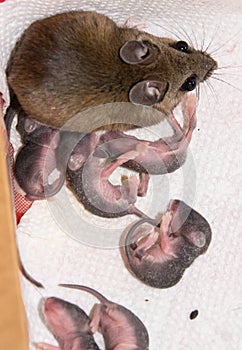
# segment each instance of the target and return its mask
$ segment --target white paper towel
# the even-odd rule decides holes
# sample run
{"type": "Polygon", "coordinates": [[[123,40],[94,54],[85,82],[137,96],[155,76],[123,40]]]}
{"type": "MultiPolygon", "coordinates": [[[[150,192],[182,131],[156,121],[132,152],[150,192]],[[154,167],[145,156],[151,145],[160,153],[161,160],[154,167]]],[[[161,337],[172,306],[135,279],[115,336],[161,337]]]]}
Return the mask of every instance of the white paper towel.
{"type": "MultiPolygon", "coordinates": [[[[20,222],[17,233],[22,261],[27,270],[47,287],[41,292],[22,278],[23,295],[28,318],[30,341],[30,349],[34,349],[32,342],[44,341],[57,344],[40,319],[37,308],[41,296],[57,296],[76,303],[88,313],[96,300],[85,293],[56,287],[59,282],[78,283],[93,287],[112,300],[129,308],[142,319],[150,334],[150,349],[191,350],[239,349],[241,336],[241,280],[239,274],[241,247],[241,180],[239,166],[241,159],[241,88],[242,84],[241,63],[242,54],[241,39],[242,8],[240,0],[211,2],[205,1],[175,0],[171,1],[159,0],[148,2],[143,0],[97,1],[60,1],[8,0],[0,4],[1,51],[0,88],[7,105],[8,97],[4,73],[9,54],[17,38],[30,23],[38,18],[72,9],[91,9],[108,15],[120,25],[132,15],[135,23],[148,23],[148,30],[157,35],[178,37],[184,40],[192,40],[195,46],[200,47],[205,40],[203,48],[211,42],[209,50],[218,61],[221,68],[216,76],[235,86],[211,79],[202,86],[198,112],[198,125],[194,133],[190,149],[191,153],[185,167],[172,174],[155,179],[147,197],[138,203],[142,209],[157,213],[163,209],[166,198],[183,198],[204,216],[211,225],[213,233],[212,242],[206,254],[198,258],[185,273],[183,279],[175,287],[165,290],[154,289],[144,285],[134,278],[124,267],[117,245],[120,234],[127,223],[135,219],[131,217],[110,220],[97,218],[82,209],[65,187],[61,193],[69,210],[55,198],[48,201],[36,201],[20,222]],[[189,320],[189,313],[198,308],[199,314],[195,320],[189,320]],[[81,235],[82,244],[71,237],[81,235]],[[68,218],[62,222],[63,212],[68,218]],[[76,219],[70,220],[74,213],[76,219]],[[83,219],[80,225],[78,217],[83,219]]],[[[102,345],[100,335],[97,340],[102,345]]]]}

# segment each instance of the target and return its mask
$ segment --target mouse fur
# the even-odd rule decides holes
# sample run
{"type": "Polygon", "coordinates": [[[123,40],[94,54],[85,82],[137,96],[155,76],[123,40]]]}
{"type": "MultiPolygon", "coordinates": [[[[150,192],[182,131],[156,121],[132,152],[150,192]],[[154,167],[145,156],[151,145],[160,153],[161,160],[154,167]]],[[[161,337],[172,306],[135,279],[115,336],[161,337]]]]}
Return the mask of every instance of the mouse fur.
{"type": "MultiPolygon", "coordinates": [[[[119,27],[114,21],[102,14],[90,11],[69,11],[38,20],[30,25],[21,36],[10,56],[6,72],[8,82],[12,95],[16,95],[21,106],[28,115],[38,121],[57,128],[62,127],[68,120],[81,111],[100,105],[115,102],[130,102],[137,104],[150,105],[168,115],[180,101],[186,92],[205,80],[212,74],[218,65],[208,53],[189,47],[186,43],[167,38],[163,38],[141,31],[136,28],[119,27]],[[189,84],[190,77],[195,85],[189,84]]],[[[151,125],[159,121],[151,113],[148,119],[140,120],[140,126],[151,125]]],[[[83,118],[81,131],[90,128],[90,121],[83,118]]],[[[109,123],[104,116],[99,114],[94,117],[102,121],[102,125],[109,123]]]]}

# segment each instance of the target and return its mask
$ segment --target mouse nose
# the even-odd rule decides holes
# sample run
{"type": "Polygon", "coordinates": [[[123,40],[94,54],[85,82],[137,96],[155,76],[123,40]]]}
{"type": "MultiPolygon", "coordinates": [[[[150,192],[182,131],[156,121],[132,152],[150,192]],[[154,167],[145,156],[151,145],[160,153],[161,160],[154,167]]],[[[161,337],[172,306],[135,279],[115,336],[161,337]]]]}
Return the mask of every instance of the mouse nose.
{"type": "Polygon", "coordinates": [[[211,77],[215,69],[216,70],[218,68],[218,64],[209,54],[205,53],[202,54],[205,56],[203,56],[201,64],[201,68],[202,66],[204,70],[204,75],[201,81],[204,81],[210,77],[211,77]]]}

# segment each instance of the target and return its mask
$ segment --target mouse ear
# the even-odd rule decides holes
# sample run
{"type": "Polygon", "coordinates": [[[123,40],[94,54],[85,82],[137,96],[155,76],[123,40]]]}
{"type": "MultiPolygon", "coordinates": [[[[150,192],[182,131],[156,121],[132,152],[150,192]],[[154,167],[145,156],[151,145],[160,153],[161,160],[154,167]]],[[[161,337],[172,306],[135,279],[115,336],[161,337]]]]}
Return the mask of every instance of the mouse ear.
{"type": "Polygon", "coordinates": [[[199,231],[191,231],[187,236],[186,234],[187,239],[194,245],[199,248],[201,248],[205,246],[206,242],[206,237],[204,233],[205,232],[199,231]]]}
{"type": "Polygon", "coordinates": [[[149,106],[151,106],[162,101],[168,89],[168,83],[164,81],[146,80],[145,80],[138,83],[132,87],[129,93],[129,99],[131,103],[149,106]]]}
{"type": "Polygon", "coordinates": [[[126,63],[131,64],[140,64],[147,65],[154,62],[155,58],[155,54],[158,52],[158,48],[148,42],[143,41],[128,41],[121,47],[120,52],[120,56],[122,60],[126,63]]]}

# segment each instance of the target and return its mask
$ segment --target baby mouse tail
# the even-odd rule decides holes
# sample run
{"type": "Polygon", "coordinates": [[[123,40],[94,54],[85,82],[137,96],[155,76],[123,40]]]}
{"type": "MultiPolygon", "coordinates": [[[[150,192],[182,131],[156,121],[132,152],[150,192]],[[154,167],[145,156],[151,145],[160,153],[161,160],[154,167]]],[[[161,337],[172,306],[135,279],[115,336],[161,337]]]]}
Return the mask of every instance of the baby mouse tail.
{"type": "Polygon", "coordinates": [[[44,287],[41,283],[37,281],[27,272],[22,263],[19,252],[18,252],[19,268],[23,276],[32,284],[39,288],[44,288],[44,287]]]}
{"type": "Polygon", "coordinates": [[[100,302],[104,304],[110,301],[102,295],[102,294],[91,288],[83,285],[71,284],[59,284],[59,286],[80,290],[82,290],[91,294],[97,298],[100,302]]]}

